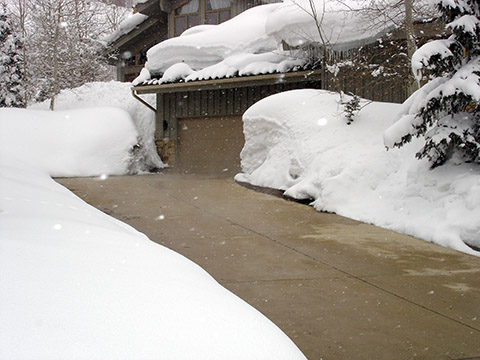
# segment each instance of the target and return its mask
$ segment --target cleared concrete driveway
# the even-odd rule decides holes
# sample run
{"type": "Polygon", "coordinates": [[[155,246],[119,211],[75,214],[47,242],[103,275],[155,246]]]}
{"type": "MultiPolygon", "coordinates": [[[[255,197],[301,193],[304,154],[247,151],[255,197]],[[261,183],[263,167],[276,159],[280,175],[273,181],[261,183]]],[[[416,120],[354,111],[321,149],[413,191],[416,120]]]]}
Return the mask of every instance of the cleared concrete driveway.
{"type": "Polygon", "coordinates": [[[204,268],[223,285],[265,314],[290,336],[309,359],[480,359],[480,259],[419,240],[331,214],[319,213],[310,207],[246,189],[230,180],[189,175],[163,174],[125,177],[111,177],[104,181],[90,178],[57,179],[92,205],[138,229],[154,241],[181,253],[204,268]]]}

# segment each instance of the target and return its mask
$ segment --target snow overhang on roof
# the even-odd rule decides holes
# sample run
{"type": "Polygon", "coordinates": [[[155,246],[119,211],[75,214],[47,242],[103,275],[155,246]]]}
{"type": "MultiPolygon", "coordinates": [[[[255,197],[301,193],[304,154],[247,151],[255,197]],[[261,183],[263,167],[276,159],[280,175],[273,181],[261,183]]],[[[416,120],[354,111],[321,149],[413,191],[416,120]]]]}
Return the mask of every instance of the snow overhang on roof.
{"type": "Polygon", "coordinates": [[[150,0],[135,6],[135,13],[132,14],[120,23],[119,28],[111,34],[104,37],[102,41],[108,48],[108,52],[112,52],[127,47],[142,47],[142,44],[136,43],[142,41],[141,37],[149,31],[158,31],[154,29],[162,26],[166,28],[167,24],[167,13],[161,11],[157,0],[154,1],[150,0]],[[150,11],[150,8],[159,9],[154,11],[150,11]],[[141,6],[143,6],[140,10],[136,8],[141,6]]]}
{"type": "MultiPolygon", "coordinates": [[[[134,85],[160,85],[164,83],[212,80],[242,76],[283,73],[306,68],[310,61],[303,51],[284,50],[282,44],[288,44],[297,49],[307,44],[321,44],[317,26],[309,10],[310,0],[285,0],[281,3],[256,6],[219,25],[202,25],[188,29],[180,36],[163,41],[150,49],[147,54],[147,62],[139,77],[134,80],[134,85]]],[[[354,0],[347,0],[348,5],[325,0],[312,0],[315,7],[323,11],[321,18],[324,35],[332,49],[346,49],[363,45],[377,40],[379,32],[360,31],[365,19],[356,12],[351,10],[354,0]]],[[[145,6],[151,3],[147,1],[145,6]]]]}
{"type": "Polygon", "coordinates": [[[307,70],[305,71],[297,71],[286,73],[264,74],[265,75],[245,76],[219,79],[172,83],[156,85],[140,85],[132,87],[132,92],[137,95],[144,94],[148,94],[157,93],[155,94],[182,92],[227,89],[246,87],[251,87],[263,85],[268,85],[292,83],[313,82],[322,80],[322,70],[307,70]]]}
{"type": "Polygon", "coordinates": [[[102,40],[104,42],[108,45],[112,46],[116,45],[114,43],[118,41],[121,37],[123,37],[136,29],[138,29],[142,24],[148,20],[148,16],[138,13],[134,13],[136,14],[132,14],[120,23],[118,29],[111,34],[104,37],[102,40]]]}

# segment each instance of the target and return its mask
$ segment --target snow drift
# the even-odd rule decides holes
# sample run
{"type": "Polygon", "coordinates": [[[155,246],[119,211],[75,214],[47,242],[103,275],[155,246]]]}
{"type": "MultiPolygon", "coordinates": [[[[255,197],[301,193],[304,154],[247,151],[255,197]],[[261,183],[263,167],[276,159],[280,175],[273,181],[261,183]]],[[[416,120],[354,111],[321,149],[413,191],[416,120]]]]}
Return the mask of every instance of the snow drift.
{"type": "Polygon", "coordinates": [[[247,110],[243,117],[246,143],[241,153],[243,173],[236,176],[237,180],[257,185],[285,190],[286,194],[298,199],[312,199],[312,206],[321,211],[327,211],[411,235],[465,252],[479,256],[480,252],[466,245],[480,246],[480,168],[474,164],[455,165],[449,164],[430,172],[428,162],[416,160],[414,155],[421,146],[419,138],[400,149],[385,150],[382,134],[395,120],[403,106],[389,103],[371,103],[361,110],[352,125],[347,126],[339,94],[316,90],[295,90],[271,96],[257,103],[247,110]]]}
{"type": "Polygon", "coordinates": [[[59,111],[0,109],[0,358],[5,359],[191,359],[306,359],[288,337],[264,316],[221,286],[202,269],[184,257],[151,241],[143,234],[95,209],[52,180],[49,175],[65,176],[124,173],[131,149],[137,140],[137,133],[128,113],[116,107],[59,111]]]}
{"type": "Polygon", "coordinates": [[[133,150],[137,143],[138,134],[128,113],[120,108],[102,108],[59,111],[52,112],[39,110],[11,109],[5,108],[0,110],[0,139],[1,147],[0,160],[19,163],[26,167],[40,168],[52,176],[98,176],[103,174],[118,175],[128,173],[134,162],[133,150]]]}
{"type": "Polygon", "coordinates": [[[299,350],[277,327],[254,309],[222,287],[202,269],[182,256],[149,240],[145,235],[91,207],[48,177],[43,170],[7,165],[2,162],[0,168],[0,316],[0,358],[9,359],[204,359],[305,359],[299,350]]]}
{"type": "MultiPolygon", "coordinates": [[[[132,172],[143,171],[147,171],[156,168],[161,168],[165,167],[160,158],[157,152],[154,135],[155,129],[155,119],[154,112],[149,109],[134,98],[131,93],[131,84],[114,81],[109,82],[94,82],[85,84],[77,88],[63,90],[56,96],[55,103],[56,110],[67,110],[104,107],[106,106],[119,108],[128,112],[135,125],[135,130],[138,134],[138,141],[139,147],[136,151],[132,172]]],[[[49,101],[43,101],[45,102],[33,104],[28,108],[33,109],[42,109],[47,110],[49,107],[49,101]]],[[[148,101],[154,103],[154,95],[143,97],[148,101]]]]}

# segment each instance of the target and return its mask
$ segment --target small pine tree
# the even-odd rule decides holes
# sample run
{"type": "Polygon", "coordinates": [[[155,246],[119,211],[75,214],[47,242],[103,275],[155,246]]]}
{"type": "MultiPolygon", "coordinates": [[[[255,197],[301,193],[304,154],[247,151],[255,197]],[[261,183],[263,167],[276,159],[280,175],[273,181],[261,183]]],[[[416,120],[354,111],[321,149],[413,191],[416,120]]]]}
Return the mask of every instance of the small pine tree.
{"type": "Polygon", "coordinates": [[[480,162],[480,6],[478,0],[439,0],[437,6],[443,15],[452,34],[448,39],[436,40],[422,46],[412,57],[412,68],[419,82],[424,77],[432,79],[405,102],[402,117],[385,134],[385,145],[400,147],[411,140],[413,136],[426,138],[424,147],[416,154],[417,158],[428,158],[433,169],[451,159],[456,163],[467,162],[480,162]]]}
{"type": "Polygon", "coordinates": [[[22,60],[20,54],[22,47],[21,43],[17,36],[13,33],[10,19],[7,14],[5,4],[1,2],[0,7],[0,107],[25,107],[23,84],[22,86],[23,74],[21,64],[22,60]]]}

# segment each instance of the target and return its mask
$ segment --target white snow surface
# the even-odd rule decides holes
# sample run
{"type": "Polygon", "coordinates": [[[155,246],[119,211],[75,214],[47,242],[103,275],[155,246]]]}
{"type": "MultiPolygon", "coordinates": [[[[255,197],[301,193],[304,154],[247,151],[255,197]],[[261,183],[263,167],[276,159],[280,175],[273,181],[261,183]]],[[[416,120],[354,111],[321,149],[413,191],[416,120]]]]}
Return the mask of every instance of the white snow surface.
{"type": "MultiPolygon", "coordinates": [[[[175,77],[174,81],[183,80],[188,81],[226,78],[238,75],[255,75],[290,71],[306,64],[306,59],[301,57],[294,51],[286,51],[282,49],[282,42],[292,46],[321,41],[308,0],[285,0],[281,3],[268,4],[254,7],[219,25],[200,25],[189,29],[179,36],[164,41],[151,48],[147,53],[147,62],[145,66],[152,75],[159,75],[163,74],[163,78],[151,80],[150,84],[160,84],[172,81],[171,73],[175,71],[180,62],[191,68],[191,72],[176,73],[180,77],[175,77]]],[[[374,40],[383,34],[392,25],[386,24],[384,29],[374,31],[366,30],[362,16],[359,12],[347,10],[360,6],[356,1],[349,0],[345,2],[329,2],[322,0],[314,0],[314,5],[319,14],[318,18],[322,23],[323,34],[326,41],[335,49],[342,50],[360,46],[374,40]]],[[[139,77],[134,84],[145,81],[145,77],[139,77]]]]}
{"type": "Polygon", "coordinates": [[[118,28],[112,33],[102,38],[102,42],[107,43],[105,44],[110,44],[124,35],[127,34],[133,30],[148,19],[148,16],[140,13],[132,13],[120,23],[118,28]]]}
{"type": "Polygon", "coordinates": [[[285,194],[298,199],[313,199],[312,204],[318,211],[327,211],[410,235],[480,257],[480,253],[464,243],[480,247],[480,167],[474,164],[453,165],[448,164],[430,171],[428,162],[416,160],[415,153],[423,146],[418,138],[400,149],[385,150],[382,134],[397,118],[402,109],[402,105],[387,103],[371,103],[362,109],[351,125],[346,125],[339,94],[320,90],[295,90],[274,95],[260,101],[248,109],[243,116],[246,143],[241,153],[243,173],[237,175],[235,179],[256,185],[285,190],[285,194]]]}
{"type": "MultiPolygon", "coordinates": [[[[135,129],[138,134],[138,143],[143,146],[136,154],[135,163],[132,172],[148,170],[152,168],[161,168],[165,167],[158,155],[156,148],[154,136],[155,128],[155,117],[154,112],[134,98],[131,93],[131,84],[115,81],[109,82],[94,82],[85,84],[77,88],[63,90],[56,96],[55,103],[55,109],[60,110],[66,110],[104,107],[104,106],[120,108],[128,112],[135,125],[135,129]]],[[[49,101],[30,105],[30,109],[40,109],[47,110],[49,107],[49,101]]],[[[148,102],[155,105],[155,99],[154,95],[147,95],[142,97],[148,102]]]]}
{"type": "Polygon", "coordinates": [[[28,166],[38,167],[44,170],[51,176],[83,176],[118,175],[127,173],[134,160],[132,152],[133,146],[137,144],[137,132],[128,112],[118,108],[103,108],[57,111],[32,110],[5,108],[0,110],[0,142],[1,146],[0,159],[13,161],[28,166]]]}
{"type": "MultiPolygon", "coordinates": [[[[184,257],[149,240],[145,235],[90,206],[50,178],[49,174],[77,172],[81,175],[98,172],[94,167],[103,159],[116,169],[109,156],[116,149],[128,148],[136,139],[134,127],[127,112],[120,109],[98,108],[52,112],[35,110],[1,109],[0,117],[0,358],[16,360],[31,359],[204,359],[306,359],[292,341],[264,316],[221,286],[202,269],[184,257]],[[89,166],[95,169],[85,170],[89,166]]],[[[102,186],[103,176],[98,178],[98,186],[102,186]]]]}
{"type": "MultiPolygon", "coordinates": [[[[414,134],[415,130],[414,126],[419,126],[422,122],[422,118],[416,116],[432,99],[451,96],[460,93],[468,95],[478,103],[480,102],[480,71],[480,56],[473,59],[456,72],[452,77],[444,77],[436,78],[430,81],[408,98],[401,106],[401,110],[398,115],[398,120],[384,132],[384,141],[386,146],[390,148],[394,147],[396,143],[400,143],[403,136],[407,134],[414,134]]],[[[440,125],[444,124],[444,120],[448,122],[451,117],[450,115],[441,113],[443,118],[438,120],[440,125]]],[[[452,131],[453,127],[446,127],[445,130],[452,131]]],[[[457,129],[461,135],[462,129],[457,129]]],[[[454,127],[459,128],[458,122],[454,127]]]]}
{"type": "Polygon", "coordinates": [[[218,63],[229,56],[237,54],[270,52],[276,50],[277,44],[275,40],[267,35],[265,31],[265,23],[268,15],[276,8],[278,4],[271,4],[252,8],[221,24],[214,26],[202,27],[197,30],[193,28],[188,30],[181,36],[166,40],[152,47],[147,53],[146,67],[152,74],[163,73],[172,65],[183,62],[196,71],[218,63]]]}
{"type": "Polygon", "coordinates": [[[277,9],[268,17],[266,24],[266,31],[269,36],[273,36],[279,44],[283,41],[292,46],[296,46],[311,42],[323,43],[316,24],[320,27],[325,42],[335,50],[346,50],[354,47],[358,47],[378,38],[389,29],[393,28],[393,23],[385,24],[384,29],[370,29],[365,27],[365,20],[360,10],[362,6],[360,2],[348,0],[344,1],[318,0],[286,0],[277,5],[277,9]],[[316,13],[317,21],[313,21],[316,13]]]}
{"type": "Polygon", "coordinates": [[[436,66],[438,64],[430,64],[429,60],[432,56],[436,55],[443,59],[450,57],[454,57],[449,47],[455,42],[453,39],[439,39],[441,40],[432,41],[425,44],[414,53],[411,61],[412,71],[418,81],[422,80],[423,74],[421,70],[425,68],[428,69],[432,66],[436,66]]]}

